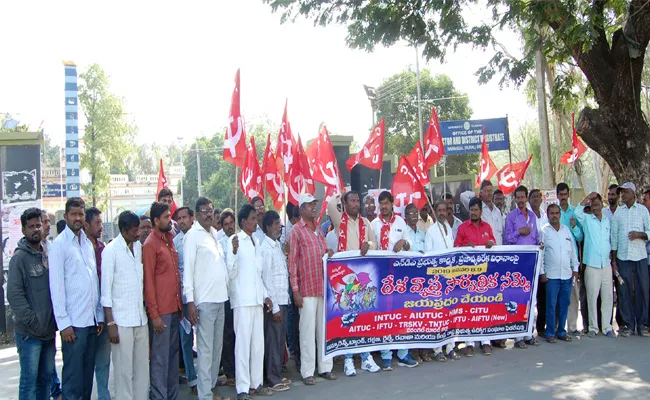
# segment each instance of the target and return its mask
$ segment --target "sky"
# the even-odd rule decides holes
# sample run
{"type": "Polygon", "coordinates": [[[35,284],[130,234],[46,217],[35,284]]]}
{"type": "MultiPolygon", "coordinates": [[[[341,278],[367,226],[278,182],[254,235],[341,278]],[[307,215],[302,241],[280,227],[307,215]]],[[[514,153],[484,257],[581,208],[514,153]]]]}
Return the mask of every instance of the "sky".
{"type": "MultiPolygon", "coordinates": [[[[110,77],[112,91],[123,98],[129,117],[139,128],[138,142],[177,143],[180,136],[188,144],[194,137],[211,135],[226,125],[236,69],[241,68],[242,113],[249,122],[267,118],[279,124],[286,98],[293,132],[299,132],[305,141],[316,136],[320,123],[325,122],[331,132],[353,136],[358,143],[365,143],[371,123],[371,108],[362,85],[379,86],[384,79],[415,64],[416,51],[402,43],[389,48],[379,47],[372,53],[349,49],[345,44],[346,29],[342,26],[314,27],[313,22],[298,18],[296,23],[280,24],[280,14],[272,13],[270,6],[258,0],[172,2],[168,1],[115,1],[109,2],[69,1],[62,2],[10,0],[2,5],[3,16],[0,31],[4,43],[0,65],[0,113],[10,112],[17,119],[31,124],[35,130],[43,120],[45,131],[56,142],[64,141],[64,60],[73,60],[82,72],[90,64],[99,63],[110,77]]],[[[449,75],[458,89],[468,95],[474,119],[509,116],[511,133],[525,123],[536,119],[536,111],[529,107],[521,90],[510,88],[499,89],[497,80],[480,86],[474,73],[491,58],[491,49],[484,53],[468,46],[449,51],[446,63],[420,61],[420,67],[449,75]]],[[[498,38],[514,54],[520,53],[520,42],[516,33],[502,33],[498,38]]],[[[466,11],[469,20],[488,20],[491,11],[483,7],[466,11]]],[[[431,111],[424,110],[425,120],[431,111]]]]}

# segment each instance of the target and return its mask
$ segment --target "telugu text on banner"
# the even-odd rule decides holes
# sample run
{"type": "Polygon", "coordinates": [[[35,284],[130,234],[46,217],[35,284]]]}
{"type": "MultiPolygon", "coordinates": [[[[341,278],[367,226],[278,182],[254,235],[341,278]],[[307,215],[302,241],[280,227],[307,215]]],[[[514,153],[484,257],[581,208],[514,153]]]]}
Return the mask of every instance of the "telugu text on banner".
{"type": "Polygon", "coordinates": [[[534,303],[541,252],[537,246],[500,246],[492,249],[478,248],[465,248],[427,254],[372,251],[365,257],[360,257],[358,251],[343,252],[324,262],[326,292],[325,330],[325,357],[386,349],[415,348],[434,348],[451,342],[503,339],[531,335],[534,327],[534,303]]]}

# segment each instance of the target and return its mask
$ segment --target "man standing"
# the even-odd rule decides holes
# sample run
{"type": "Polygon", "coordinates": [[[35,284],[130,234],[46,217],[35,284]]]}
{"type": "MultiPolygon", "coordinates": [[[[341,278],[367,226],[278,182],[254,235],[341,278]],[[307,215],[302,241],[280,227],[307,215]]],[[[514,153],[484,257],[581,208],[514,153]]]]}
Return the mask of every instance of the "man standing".
{"type": "Polygon", "coordinates": [[[262,223],[265,212],[265,207],[264,200],[259,196],[253,198],[250,203],[253,207],[255,211],[258,222],[256,226],[254,239],[261,243],[263,242],[266,236],[262,229],[262,223]]]}
{"type": "MultiPolygon", "coordinates": [[[[578,243],[582,242],[583,238],[583,233],[581,227],[576,221],[574,215],[574,207],[569,204],[570,190],[567,184],[562,182],[557,185],[556,190],[556,194],[560,204],[560,211],[561,213],[560,222],[570,230],[576,243],[576,248],[578,243]]],[[[580,300],[580,291],[581,283],[577,282],[572,288],[570,304],[567,319],[568,330],[572,334],[577,335],[581,333],[577,328],[577,322],[580,300]]]]}
{"type": "MultiPolygon", "coordinates": [[[[170,213],[175,211],[173,193],[169,188],[165,187],[165,188],[161,189],[157,196],[157,201],[168,205],[170,213]]],[[[180,230],[173,219],[172,222],[172,227],[170,231],[171,236],[174,237],[180,230]]]]}
{"type": "MultiPolygon", "coordinates": [[[[447,221],[448,211],[447,201],[439,200],[435,205],[436,220],[426,233],[425,242],[425,252],[436,251],[444,251],[454,247],[453,230],[447,221]]],[[[434,360],[440,362],[446,362],[448,358],[454,360],[459,360],[460,356],[454,350],[455,346],[453,342],[446,345],[445,350],[446,356],[442,350],[442,346],[434,348],[434,360]]]]}
{"type": "Polygon", "coordinates": [[[620,190],[618,184],[611,184],[608,188],[607,197],[608,207],[603,209],[602,212],[603,215],[611,220],[618,206],[620,198],[620,190]]]}
{"type": "Polygon", "coordinates": [[[142,247],[139,241],[139,218],[132,211],[123,211],[118,218],[118,227],[121,233],[105,247],[103,255],[101,286],[101,302],[104,309],[108,334],[112,349],[115,390],[115,399],[132,399],[147,400],[149,392],[149,366],[145,361],[149,355],[149,336],[146,313],[144,307],[142,253],[142,247]]]}
{"type": "Polygon", "coordinates": [[[198,197],[196,204],[196,220],[184,238],[183,243],[183,256],[184,264],[183,281],[184,287],[183,292],[187,300],[187,318],[193,325],[197,326],[198,369],[198,395],[201,400],[213,400],[212,388],[217,384],[223,342],[224,320],[224,305],[228,298],[228,275],[222,249],[216,237],[217,232],[213,225],[214,210],[211,200],[205,197],[198,197]]]}
{"type": "Polygon", "coordinates": [[[458,229],[460,225],[463,221],[458,218],[453,214],[455,214],[453,196],[449,193],[445,193],[444,200],[447,205],[447,221],[449,225],[452,229],[452,233],[454,240],[455,240],[458,229]]]}
{"type": "Polygon", "coordinates": [[[49,277],[52,302],[58,328],[61,332],[63,360],[62,382],[64,399],[90,399],[92,392],[97,337],[104,331],[104,315],[100,300],[95,250],[92,243],[83,231],[85,216],[85,202],[80,198],[69,198],[66,203],[64,217],[66,221],[66,228],[53,242],[49,256],[50,273],[49,277]]]}
{"type": "MultiPolygon", "coordinates": [[[[227,300],[224,306],[224,311],[225,317],[223,339],[223,347],[221,357],[221,363],[225,377],[225,381],[220,381],[219,385],[235,386],[236,382],[235,378],[236,374],[235,357],[235,338],[233,312],[230,300],[227,300]]],[[[229,240],[235,233],[236,219],[232,211],[224,210],[221,215],[221,223],[223,235],[219,242],[223,252],[224,260],[227,266],[228,252],[227,254],[229,240]]]]}
{"type": "Polygon", "coordinates": [[[575,240],[569,229],[560,222],[560,207],[555,204],[550,204],[547,209],[549,223],[542,227],[542,240],[544,247],[543,265],[539,280],[545,284],[546,293],[546,319],[545,338],[548,343],[556,343],[558,339],[569,342],[571,338],[567,333],[565,327],[571,293],[572,280],[577,278],[579,269],[575,240]]]}
{"type": "Polygon", "coordinates": [[[41,209],[29,208],[20,216],[23,235],[9,263],[9,274],[7,284],[7,297],[13,313],[15,340],[19,356],[20,371],[19,390],[19,399],[49,400],[50,396],[50,381],[54,367],[55,345],[54,336],[57,329],[50,297],[47,251],[42,244],[42,224],[41,209]]]}
{"type": "MultiPolygon", "coordinates": [[[[358,193],[355,191],[348,191],[342,198],[343,211],[339,210],[338,205],[341,200],[340,194],[331,197],[328,203],[327,210],[335,229],[328,233],[328,238],[332,239],[336,234],[336,242],[334,246],[328,245],[327,248],[335,252],[348,251],[354,251],[358,250],[362,256],[366,255],[368,250],[377,248],[377,242],[369,220],[360,215],[360,202],[358,193]]],[[[363,352],[360,354],[361,360],[361,369],[374,373],[380,371],[379,365],[377,365],[369,352],[363,352]]],[[[350,353],[345,355],[344,367],[344,373],[348,376],[356,376],[356,370],[354,365],[353,354],[350,353]]],[[[371,197],[372,202],[374,208],[374,201],[371,197]]]]}
{"type": "MultiPolygon", "coordinates": [[[[642,203],[649,211],[650,213],[650,188],[643,193],[642,203]]],[[[649,257],[648,258],[648,265],[650,270],[650,240],[646,242],[646,249],[648,253],[649,257]]],[[[618,320],[618,312],[617,314],[617,322],[618,320]]],[[[650,305],[649,308],[650,310],[650,305]]],[[[650,314],[649,317],[650,319],[650,314]]]]}
{"type": "Polygon", "coordinates": [[[317,358],[320,375],[328,380],[335,380],[336,377],[332,371],[333,362],[322,358],[323,352],[322,345],[324,341],[322,330],[324,306],[323,256],[327,253],[326,241],[315,221],[317,213],[316,205],[317,201],[312,195],[302,194],[299,200],[301,219],[293,228],[289,239],[290,245],[289,265],[290,281],[295,306],[300,310],[299,330],[300,334],[301,365],[300,370],[305,385],[315,385],[314,372],[317,358]]]}
{"type": "MultiPolygon", "coordinates": [[[[95,378],[97,385],[98,400],[110,400],[110,393],[108,387],[110,368],[110,362],[111,346],[108,335],[108,330],[104,329],[102,333],[97,337],[95,361],[95,378]]],[[[95,207],[89,207],[85,212],[84,232],[93,245],[97,268],[97,275],[99,279],[101,288],[101,277],[102,255],[105,245],[101,240],[103,228],[103,223],[100,210],[95,207]]]]}
{"type": "Polygon", "coordinates": [[[406,223],[403,218],[394,213],[393,208],[394,198],[390,192],[384,191],[379,196],[380,215],[371,224],[375,237],[378,238],[379,244],[378,249],[396,252],[403,250],[408,251],[411,249],[411,236],[408,231],[406,223]]]}
{"type": "Polygon", "coordinates": [[[370,195],[366,195],[363,200],[364,212],[365,218],[369,220],[368,221],[372,222],[377,217],[376,212],[376,207],[374,198],[370,195]]]}
{"type": "Polygon", "coordinates": [[[621,311],[625,326],[620,334],[626,338],[635,332],[644,337],[650,336],[646,329],[648,324],[649,277],[648,270],[646,243],[650,234],[650,215],[647,208],[636,202],[636,186],[630,182],[626,182],[621,187],[621,196],[623,204],[618,207],[614,215],[611,225],[612,266],[615,272],[619,273],[625,283],[621,285],[620,302],[621,311]]]}
{"type": "MultiPolygon", "coordinates": [[[[428,220],[426,224],[420,217],[420,211],[418,210],[416,205],[411,203],[406,206],[404,210],[405,216],[405,221],[407,225],[407,230],[411,236],[413,247],[410,251],[424,253],[425,247],[425,236],[427,231],[420,228],[420,225],[425,226],[432,221],[428,220]],[[419,223],[423,221],[423,225],[419,223]]],[[[426,209],[430,209],[427,203],[426,209]]]]}
{"type": "Polygon", "coordinates": [[[139,234],[140,234],[139,240],[142,246],[145,242],[149,236],[152,230],[152,223],[150,217],[146,215],[141,215],[140,218],[139,234]]]}
{"type": "MultiPolygon", "coordinates": [[[[379,244],[378,249],[396,252],[403,250],[408,251],[412,248],[412,239],[405,221],[394,213],[393,208],[394,199],[390,192],[384,191],[379,196],[380,215],[371,224],[374,234],[378,239],[379,244]]],[[[418,365],[417,361],[410,355],[408,349],[401,349],[397,351],[398,361],[398,365],[411,368],[418,365]]],[[[382,366],[382,370],[387,371],[392,371],[392,359],[393,355],[392,350],[381,350],[382,366]]]]}
{"type": "Polygon", "coordinates": [[[602,215],[602,197],[597,193],[593,192],[584,199],[574,211],[575,217],[582,227],[584,235],[584,244],[583,261],[586,266],[585,273],[585,280],[588,310],[588,337],[595,337],[598,333],[598,309],[597,300],[600,295],[601,321],[602,331],[607,337],[616,338],[611,323],[613,300],[613,286],[610,254],[611,250],[610,239],[610,219],[602,215]],[[587,214],[583,211],[588,204],[591,209],[591,214],[587,214]]]}
{"type": "Polygon", "coordinates": [[[228,243],[227,258],[228,273],[230,277],[229,293],[234,316],[236,376],[236,388],[238,400],[250,400],[249,392],[252,388],[255,395],[267,396],[273,393],[269,388],[263,386],[264,342],[264,304],[270,313],[273,306],[262,280],[262,262],[258,259],[260,243],[252,237],[258,226],[258,215],[255,208],[252,204],[244,204],[240,209],[238,215],[238,224],[241,230],[238,234],[234,235],[228,243]]]}
{"type": "Polygon", "coordinates": [[[194,222],[194,211],[188,207],[181,207],[175,211],[173,218],[181,231],[173,239],[174,246],[177,250],[178,256],[179,273],[181,280],[183,311],[184,318],[179,329],[181,354],[190,391],[195,395],[198,394],[197,385],[197,377],[194,364],[194,360],[192,347],[193,339],[193,328],[186,319],[188,315],[187,306],[187,299],[184,293],[184,242],[187,232],[191,229],[194,222]]]}
{"type": "MultiPolygon", "coordinates": [[[[501,211],[493,202],[493,185],[489,180],[485,180],[481,183],[479,197],[482,201],[482,209],[481,216],[482,220],[490,225],[496,240],[496,245],[503,245],[503,235],[504,221],[501,211]]],[[[475,197],[473,191],[467,191],[460,194],[461,201],[465,207],[469,212],[469,204],[471,199],[475,197]]]]}
{"type": "Polygon", "coordinates": [[[176,399],[178,394],[179,376],[178,370],[179,360],[179,327],[182,309],[180,275],[178,264],[178,254],[174,246],[171,235],[172,223],[169,207],[166,203],[154,202],[151,207],[150,214],[153,225],[153,230],[145,242],[142,251],[144,274],[144,292],[148,315],[153,329],[151,340],[150,365],[151,400],[159,400],[176,399]]]}
{"type": "Polygon", "coordinates": [[[421,232],[426,233],[431,225],[433,224],[434,220],[431,216],[432,212],[431,207],[431,200],[428,195],[427,198],[428,200],[419,212],[419,217],[417,221],[417,226],[421,232]]]}
{"type": "MultiPolygon", "coordinates": [[[[548,219],[546,213],[541,206],[542,204],[542,195],[540,189],[532,189],[530,192],[528,197],[530,206],[530,210],[533,213],[536,220],[536,225],[539,237],[541,242],[541,228],[548,223],[548,219]]],[[[546,316],[546,291],[545,284],[538,280],[538,287],[536,297],[537,310],[536,327],[538,334],[545,332],[546,316]]]]}
{"type": "Polygon", "coordinates": [[[503,192],[499,189],[498,189],[494,191],[493,198],[494,205],[500,210],[502,215],[508,214],[505,205],[505,196],[503,192]]]}
{"type": "Polygon", "coordinates": [[[222,213],[221,209],[217,208],[216,207],[214,211],[213,222],[213,226],[217,232],[222,229],[220,221],[221,213],[222,213]]]}
{"type": "MultiPolygon", "coordinates": [[[[44,250],[46,257],[49,252],[50,241],[48,239],[50,233],[51,227],[51,222],[50,217],[46,210],[42,209],[42,227],[43,227],[41,236],[42,240],[41,244],[44,250]]],[[[50,398],[57,400],[62,400],[62,395],[61,384],[58,376],[55,363],[52,370],[50,386],[50,398]]],[[[54,339],[55,345],[54,353],[56,356],[56,335],[54,335],[54,339]]],[[[66,222],[62,220],[64,223],[66,222]]],[[[48,285],[49,288],[49,282],[48,285]]]]}
{"type": "MultiPolygon", "coordinates": [[[[508,214],[506,220],[505,233],[505,237],[504,241],[506,245],[539,245],[538,229],[537,228],[535,215],[527,209],[526,205],[528,198],[528,189],[524,186],[520,185],[514,191],[517,208],[508,214]]],[[[527,348],[527,345],[533,345],[537,344],[536,340],[533,336],[525,340],[525,337],[521,337],[515,340],[515,347],[522,349],[527,348]]]]}
{"type": "MultiPolygon", "coordinates": [[[[469,200],[468,208],[470,215],[470,219],[462,223],[459,227],[457,235],[454,242],[454,247],[465,247],[484,246],[489,249],[495,245],[495,239],[490,225],[486,222],[482,220],[482,211],[486,207],[479,198],[473,198],[469,200]]],[[[485,355],[489,355],[493,352],[489,340],[481,341],[481,349],[485,355]]],[[[474,342],[466,342],[465,354],[468,358],[474,356],[474,342]]]]}
{"type": "Polygon", "coordinates": [[[282,230],[279,213],[271,210],[266,213],[262,221],[262,228],[266,235],[265,241],[260,244],[260,251],[262,266],[262,276],[265,287],[272,304],[272,313],[267,312],[264,316],[264,332],[265,336],[264,357],[264,362],[268,384],[272,391],[286,391],[290,389],[290,382],[282,377],[282,369],[286,344],[286,314],[289,301],[289,276],[285,257],[282,251],[279,240],[282,230]]]}

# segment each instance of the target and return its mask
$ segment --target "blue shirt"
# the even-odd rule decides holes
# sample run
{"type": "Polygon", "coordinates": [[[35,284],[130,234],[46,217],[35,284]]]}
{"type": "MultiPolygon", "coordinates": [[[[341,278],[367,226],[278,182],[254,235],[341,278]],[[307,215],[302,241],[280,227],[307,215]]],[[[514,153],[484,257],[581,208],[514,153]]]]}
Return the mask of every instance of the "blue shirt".
{"type": "Polygon", "coordinates": [[[426,234],[422,231],[416,227],[416,232],[411,227],[407,225],[407,229],[411,234],[412,239],[411,243],[412,247],[409,251],[424,252],[425,248],[425,238],[426,234]]]}
{"type": "Polygon", "coordinates": [[[611,247],[610,242],[610,226],[611,220],[604,215],[601,215],[601,221],[594,214],[586,214],[584,211],[584,206],[579,205],[574,211],[575,218],[581,225],[584,235],[584,240],[583,263],[591,267],[602,268],[611,265],[610,258],[611,247]]]}
{"type": "Polygon", "coordinates": [[[181,285],[182,301],[183,304],[187,304],[186,296],[185,296],[183,288],[184,288],[183,282],[184,270],[183,244],[183,242],[185,235],[182,231],[178,231],[180,232],[173,238],[173,242],[178,254],[178,263],[181,281],[181,285]]]}
{"type": "Polygon", "coordinates": [[[577,244],[577,243],[582,242],[583,238],[583,233],[579,223],[578,223],[576,219],[576,227],[572,228],[570,220],[575,217],[574,213],[575,207],[568,205],[567,211],[565,212],[560,205],[560,209],[561,215],[560,220],[561,224],[566,226],[571,232],[577,244]]]}
{"type": "Polygon", "coordinates": [[[65,230],[56,237],[49,250],[48,258],[49,264],[49,275],[51,298],[58,329],[61,331],[71,326],[79,328],[94,326],[100,322],[104,322],[104,315],[100,300],[99,280],[97,273],[95,253],[93,245],[81,229],[80,234],[80,239],[66,226],[65,230]]]}

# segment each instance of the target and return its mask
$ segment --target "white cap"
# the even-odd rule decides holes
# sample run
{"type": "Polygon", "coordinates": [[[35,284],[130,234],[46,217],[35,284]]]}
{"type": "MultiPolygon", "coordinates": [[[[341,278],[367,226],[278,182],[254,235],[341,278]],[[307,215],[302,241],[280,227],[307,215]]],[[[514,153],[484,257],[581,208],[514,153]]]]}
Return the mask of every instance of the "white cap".
{"type": "Polygon", "coordinates": [[[299,196],[299,206],[300,208],[303,204],[310,203],[317,201],[317,200],[313,195],[306,193],[299,196]]]}
{"type": "Polygon", "coordinates": [[[631,182],[627,182],[625,183],[618,188],[621,189],[626,189],[631,190],[636,193],[636,189],[635,185],[631,182]]]}

